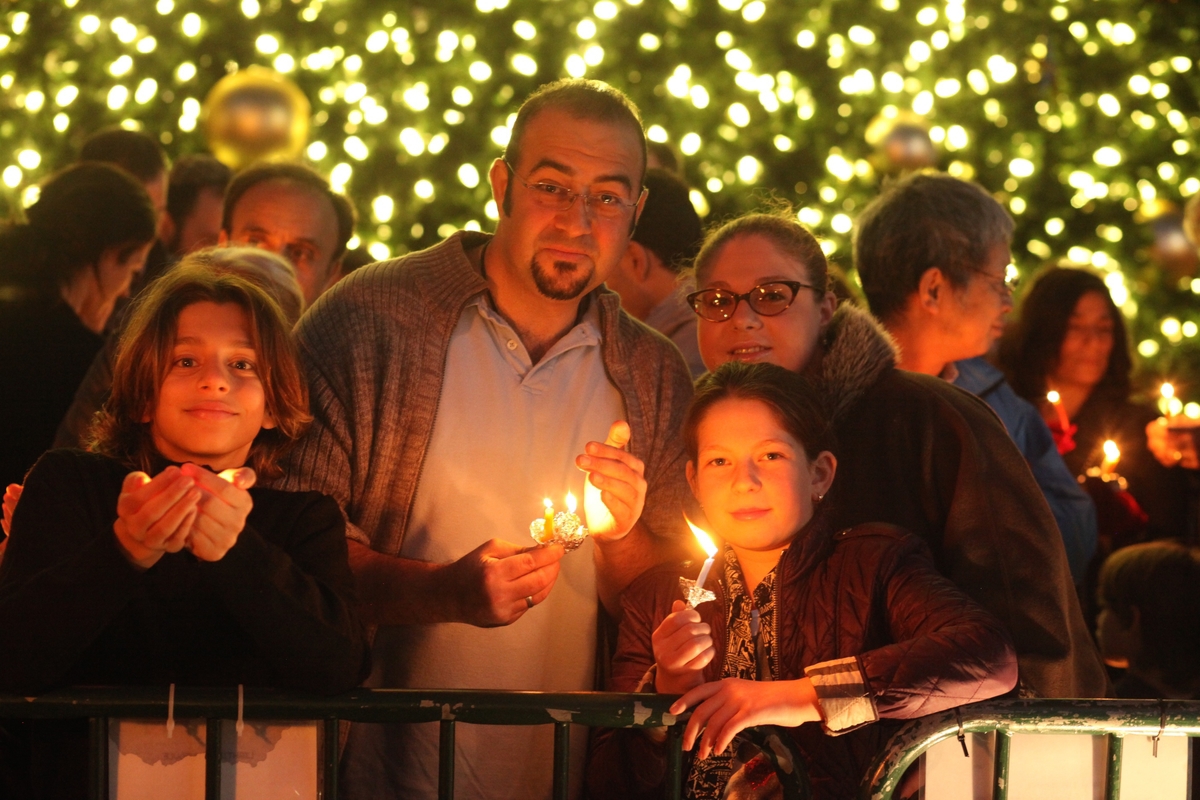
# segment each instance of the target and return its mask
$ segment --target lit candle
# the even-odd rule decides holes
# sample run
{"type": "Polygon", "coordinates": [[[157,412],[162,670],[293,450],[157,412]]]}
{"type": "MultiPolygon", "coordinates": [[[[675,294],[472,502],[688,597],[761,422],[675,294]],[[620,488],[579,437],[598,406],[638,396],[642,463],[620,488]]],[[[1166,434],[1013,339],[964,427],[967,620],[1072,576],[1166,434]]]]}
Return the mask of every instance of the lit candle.
{"type": "Polygon", "coordinates": [[[1119,462],[1120,452],[1116,443],[1112,440],[1106,440],[1103,445],[1104,459],[1101,466],[1101,476],[1104,480],[1113,478],[1115,468],[1119,462]]]}
{"type": "Polygon", "coordinates": [[[546,541],[552,540],[554,536],[554,510],[552,502],[549,498],[544,498],[545,509],[543,535],[546,541]]]}
{"type": "Polygon", "coordinates": [[[567,510],[569,514],[575,514],[577,509],[577,503],[576,499],[572,493],[568,492],[565,499],[567,510]]]}
{"type": "Polygon", "coordinates": [[[1069,431],[1070,425],[1069,418],[1065,409],[1062,403],[1060,394],[1056,390],[1052,390],[1047,393],[1047,399],[1051,404],[1056,414],[1061,430],[1065,433],[1069,431]]]}
{"type": "Polygon", "coordinates": [[[1172,406],[1175,399],[1175,390],[1174,385],[1168,382],[1164,382],[1160,388],[1160,392],[1161,398],[1158,404],[1161,413],[1166,416],[1173,416],[1172,406]]]}
{"type": "Polygon", "coordinates": [[[704,591],[704,586],[714,562],[718,549],[708,533],[695,525],[685,516],[685,520],[700,546],[705,552],[707,557],[695,582],[693,583],[682,578],[688,597],[688,605],[694,607],[700,603],[714,598],[713,593],[704,591]]]}
{"type": "Polygon", "coordinates": [[[616,521],[602,499],[601,491],[592,482],[589,474],[585,479],[583,498],[584,515],[587,527],[592,535],[599,535],[602,539],[615,533],[616,527],[616,521]]]}

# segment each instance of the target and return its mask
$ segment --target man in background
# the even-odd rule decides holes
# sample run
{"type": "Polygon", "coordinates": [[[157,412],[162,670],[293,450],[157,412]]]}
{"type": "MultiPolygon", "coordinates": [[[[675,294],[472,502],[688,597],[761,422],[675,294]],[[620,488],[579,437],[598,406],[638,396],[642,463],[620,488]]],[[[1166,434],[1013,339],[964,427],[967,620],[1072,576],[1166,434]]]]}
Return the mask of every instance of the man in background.
{"type": "Polygon", "coordinates": [[[700,220],[690,200],[688,186],[672,172],[658,168],[647,169],[645,183],[648,193],[644,208],[630,243],[617,267],[606,281],[607,286],[621,296],[622,306],[628,313],[668,337],[682,353],[694,379],[706,371],[700,355],[696,334],[697,318],[684,299],[686,288],[681,279],[699,248],[701,233],[700,220]]]}
{"type": "Polygon", "coordinates": [[[355,226],[355,210],[348,199],[332,190],[327,180],[313,169],[298,163],[260,163],[239,173],[229,185],[225,195],[220,237],[220,243],[230,242],[263,248],[284,256],[295,266],[308,306],[342,277],[341,261],[355,226]]]}

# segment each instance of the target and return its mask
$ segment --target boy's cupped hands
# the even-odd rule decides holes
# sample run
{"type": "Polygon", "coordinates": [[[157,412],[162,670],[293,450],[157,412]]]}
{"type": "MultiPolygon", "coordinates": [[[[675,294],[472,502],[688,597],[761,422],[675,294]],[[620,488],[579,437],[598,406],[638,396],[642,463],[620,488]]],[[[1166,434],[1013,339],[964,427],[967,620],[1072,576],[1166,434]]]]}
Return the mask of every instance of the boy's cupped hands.
{"type": "Polygon", "coordinates": [[[144,472],[136,471],[126,476],[117,503],[118,518],[112,526],[119,545],[126,556],[134,565],[142,569],[149,569],[166,553],[175,553],[186,547],[200,560],[219,561],[235,544],[253,504],[248,490],[256,480],[254,470],[245,467],[218,475],[194,464],[186,464],[181,467],[170,466],[152,478],[144,472]]]}

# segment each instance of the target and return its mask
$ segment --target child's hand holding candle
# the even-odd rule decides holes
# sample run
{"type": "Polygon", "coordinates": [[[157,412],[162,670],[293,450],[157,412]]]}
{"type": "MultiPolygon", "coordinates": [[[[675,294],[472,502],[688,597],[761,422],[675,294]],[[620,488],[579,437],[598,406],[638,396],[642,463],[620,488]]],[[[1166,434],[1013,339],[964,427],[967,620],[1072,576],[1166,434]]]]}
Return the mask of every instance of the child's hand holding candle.
{"type": "Polygon", "coordinates": [[[203,494],[192,477],[184,474],[179,467],[169,466],[152,479],[144,472],[133,472],[126,476],[117,503],[118,518],[113,525],[113,530],[121,549],[133,564],[142,569],[149,569],[166,553],[179,552],[186,545],[199,510],[198,505],[203,494]]]}
{"type": "Polygon", "coordinates": [[[219,561],[236,543],[254,503],[247,489],[254,485],[256,476],[252,468],[244,467],[215,474],[205,468],[189,463],[181,466],[181,472],[194,480],[202,494],[198,502],[188,546],[195,557],[205,561],[219,561]]]}
{"type": "Polygon", "coordinates": [[[704,683],[703,671],[716,655],[710,625],[702,622],[698,611],[677,599],[672,606],[672,613],[666,617],[652,635],[652,645],[656,665],[655,690],[660,693],[671,694],[682,694],[704,683]]]}

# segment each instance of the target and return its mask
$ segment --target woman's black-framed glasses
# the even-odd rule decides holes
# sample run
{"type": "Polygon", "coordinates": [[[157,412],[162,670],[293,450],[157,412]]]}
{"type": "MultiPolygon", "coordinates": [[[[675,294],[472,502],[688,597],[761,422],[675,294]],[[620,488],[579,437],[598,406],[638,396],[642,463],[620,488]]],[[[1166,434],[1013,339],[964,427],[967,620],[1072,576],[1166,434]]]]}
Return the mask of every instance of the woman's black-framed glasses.
{"type": "Polygon", "coordinates": [[[811,289],[816,290],[816,286],[795,281],[773,281],[756,286],[748,292],[740,294],[724,289],[710,288],[691,293],[686,298],[689,305],[701,318],[713,322],[722,322],[732,318],[740,301],[745,301],[755,313],[761,316],[773,316],[783,313],[794,301],[800,289],[811,289]]]}
{"type": "MultiPolygon", "coordinates": [[[[577,198],[582,198],[586,209],[600,217],[612,219],[620,219],[637,208],[638,199],[631,203],[612,192],[600,192],[593,194],[576,192],[560,185],[548,182],[526,183],[515,171],[511,164],[504,158],[504,163],[514,179],[528,190],[537,205],[560,212],[569,210],[577,198]]],[[[641,194],[647,192],[643,187],[641,194]]]]}

